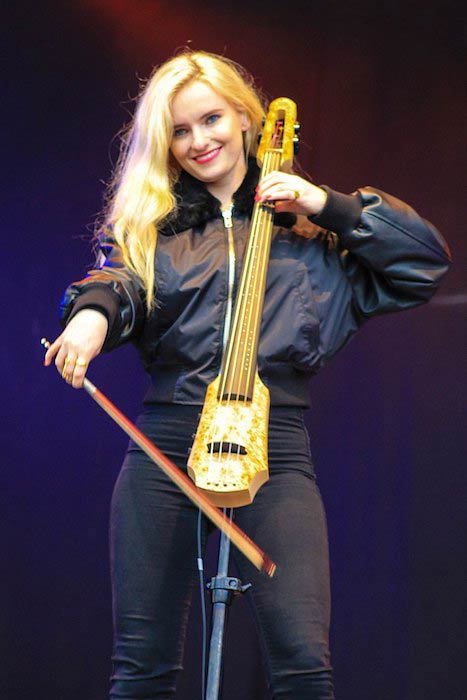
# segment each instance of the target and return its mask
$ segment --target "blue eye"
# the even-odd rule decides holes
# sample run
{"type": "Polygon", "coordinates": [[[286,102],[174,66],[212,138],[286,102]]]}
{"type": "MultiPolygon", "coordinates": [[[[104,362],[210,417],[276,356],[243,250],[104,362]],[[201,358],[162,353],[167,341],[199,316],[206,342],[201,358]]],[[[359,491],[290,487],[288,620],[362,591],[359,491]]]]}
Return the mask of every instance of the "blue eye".
{"type": "Polygon", "coordinates": [[[179,127],[181,128],[174,129],[173,135],[175,139],[176,138],[183,136],[187,133],[187,130],[185,128],[179,127]]]}
{"type": "Polygon", "coordinates": [[[213,114],[209,116],[208,116],[206,120],[207,125],[208,124],[211,124],[217,121],[220,117],[220,115],[218,114],[213,114]]]}

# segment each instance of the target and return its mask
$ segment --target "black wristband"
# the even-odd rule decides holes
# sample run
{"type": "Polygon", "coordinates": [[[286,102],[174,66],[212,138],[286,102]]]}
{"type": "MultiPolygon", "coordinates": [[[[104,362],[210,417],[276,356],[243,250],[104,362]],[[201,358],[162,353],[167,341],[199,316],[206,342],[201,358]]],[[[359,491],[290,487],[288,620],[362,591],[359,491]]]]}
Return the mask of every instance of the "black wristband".
{"type": "Polygon", "coordinates": [[[109,332],[113,324],[119,311],[119,298],[117,294],[110,289],[102,286],[90,286],[89,289],[84,289],[75,301],[71,312],[66,322],[68,323],[80,310],[88,308],[96,310],[100,312],[107,318],[109,325],[109,332]]]}
{"type": "Polygon", "coordinates": [[[324,206],[322,210],[319,214],[307,217],[310,221],[323,228],[334,232],[340,235],[348,233],[357,227],[360,222],[362,207],[362,201],[359,193],[349,195],[338,192],[326,186],[322,185],[320,186],[327,194],[327,198],[324,206]]]}

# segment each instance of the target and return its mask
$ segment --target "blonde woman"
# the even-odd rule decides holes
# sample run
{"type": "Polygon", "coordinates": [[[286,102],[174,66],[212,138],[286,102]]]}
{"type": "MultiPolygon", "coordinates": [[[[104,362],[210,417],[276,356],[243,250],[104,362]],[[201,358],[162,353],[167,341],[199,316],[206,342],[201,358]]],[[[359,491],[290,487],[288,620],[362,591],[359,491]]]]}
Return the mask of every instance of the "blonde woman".
{"type": "MultiPolygon", "coordinates": [[[[439,233],[407,205],[371,187],[346,196],[292,174],[274,172],[260,182],[254,155],[264,107],[247,73],[225,58],[202,52],[178,54],[155,71],[140,96],[133,123],[123,140],[122,153],[109,194],[105,226],[98,232],[104,263],[66,291],[62,307],[63,332],[47,351],[46,365],[54,361],[64,380],[79,389],[90,363],[97,354],[130,340],[136,344],[151,381],[138,424],[183,470],[207,386],[218,375],[223,353],[225,319],[228,311],[229,237],[233,233],[236,289],[254,201],[276,201],[276,220],[269,267],[258,362],[260,375],[270,391],[269,461],[270,477],[251,505],[237,510],[236,521],[278,564],[274,579],[259,576],[240,554],[236,558],[242,579],[253,584],[249,597],[262,642],[271,691],[275,700],[328,700],[334,697],[328,642],[329,614],[329,576],[325,519],[311,459],[303,415],[308,405],[308,381],[370,316],[412,307],[429,299],[449,265],[449,252],[439,233]]],[[[110,698],[172,698],[181,664],[191,592],[196,578],[196,510],[134,444],[130,444],[112,498],[111,547],[115,635],[110,698]]],[[[203,523],[203,546],[209,526],[203,523]]]]}

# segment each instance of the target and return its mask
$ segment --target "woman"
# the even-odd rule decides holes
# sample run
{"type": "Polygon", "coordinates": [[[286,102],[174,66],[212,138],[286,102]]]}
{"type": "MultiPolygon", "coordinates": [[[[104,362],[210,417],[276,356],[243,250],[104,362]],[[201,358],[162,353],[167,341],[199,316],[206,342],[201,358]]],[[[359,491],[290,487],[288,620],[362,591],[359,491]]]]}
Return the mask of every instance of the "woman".
{"type": "MultiPolygon", "coordinates": [[[[308,381],[370,316],[415,306],[429,299],[449,265],[449,252],[438,232],[401,201],[369,187],[347,196],[315,185],[299,176],[275,171],[259,182],[254,152],[264,109],[250,79],[238,66],[219,56],[198,52],[177,55],[156,70],[143,91],[119,163],[100,240],[105,262],[67,290],[62,306],[63,332],[46,353],[47,366],[55,356],[56,368],[73,388],[81,387],[88,365],[97,354],[132,339],[152,380],[138,425],[183,469],[208,384],[219,374],[229,312],[229,239],[235,253],[235,282],[239,276],[253,202],[276,201],[276,225],[270,259],[258,359],[260,376],[270,390],[269,459],[270,477],[249,506],[236,510],[236,521],[277,563],[277,573],[271,581],[259,575],[240,554],[236,558],[242,579],[253,583],[250,600],[262,641],[271,689],[275,699],[329,699],[334,697],[328,645],[329,581],[325,518],[313,470],[302,412],[308,407],[308,381]]],[[[111,698],[172,698],[180,668],[191,591],[196,577],[196,510],[134,445],[130,445],[112,497],[111,546],[115,636],[111,698]]]]}

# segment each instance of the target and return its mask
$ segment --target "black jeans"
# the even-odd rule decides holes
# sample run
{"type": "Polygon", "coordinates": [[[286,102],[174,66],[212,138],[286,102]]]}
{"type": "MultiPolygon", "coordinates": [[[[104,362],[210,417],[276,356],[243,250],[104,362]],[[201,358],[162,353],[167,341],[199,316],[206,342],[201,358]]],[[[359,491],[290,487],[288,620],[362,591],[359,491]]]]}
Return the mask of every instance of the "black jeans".
{"type": "MultiPolygon", "coordinates": [[[[330,700],[334,699],[328,644],[329,611],[330,605],[327,536],[324,512],[311,461],[308,438],[301,409],[283,407],[271,409],[269,432],[269,481],[262,486],[252,505],[235,510],[235,521],[278,565],[273,579],[261,575],[234,547],[233,552],[242,580],[253,583],[249,597],[263,646],[270,687],[275,700],[330,700]]],[[[111,517],[111,560],[115,635],[110,698],[128,700],[174,698],[177,675],[180,670],[192,590],[198,579],[196,563],[196,528],[198,511],[159,469],[131,442],[113,494],[111,517]]],[[[152,406],[138,419],[139,426],[179,467],[184,468],[200,408],[195,406],[152,406]]],[[[204,520],[203,543],[209,526],[204,520]]]]}

